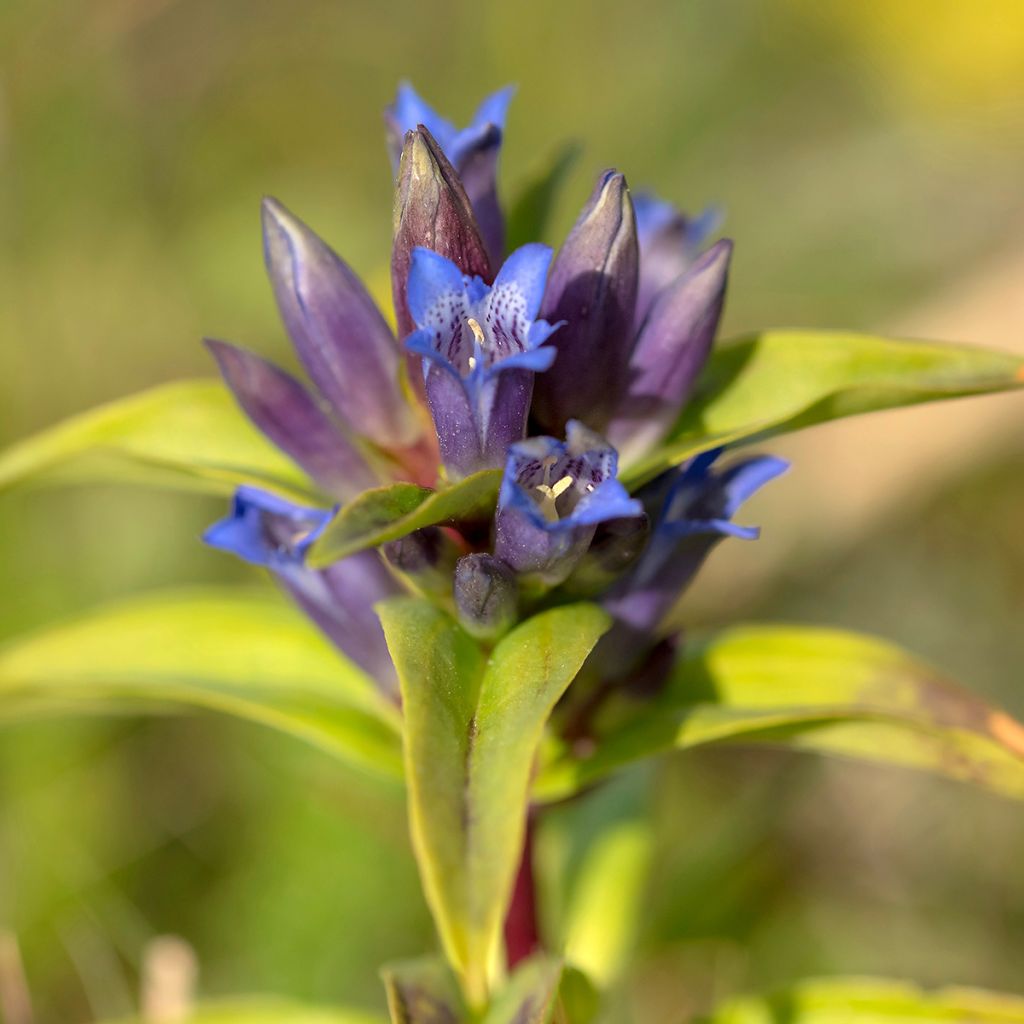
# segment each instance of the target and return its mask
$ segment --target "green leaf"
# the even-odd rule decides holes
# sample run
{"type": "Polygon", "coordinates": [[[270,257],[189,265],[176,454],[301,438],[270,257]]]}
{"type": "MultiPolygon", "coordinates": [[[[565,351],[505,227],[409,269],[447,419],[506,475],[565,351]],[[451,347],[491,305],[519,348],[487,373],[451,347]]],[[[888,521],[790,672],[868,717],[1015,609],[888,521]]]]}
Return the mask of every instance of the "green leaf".
{"type": "Polygon", "coordinates": [[[398,483],[366,491],[341,509],[309,551],[306,562],[314,567],[321,567],[365,549],[398,539],[418,529],[440,523],[491,516],[495,506],[501,479],[501,470],[483,470],[453,485],[435,491],[408,483],[398,483]]]}
{"type": "MultiPolygon", "coordinates": [[[[181,1019],[181,1024],[385,1024],[379,1016],[360,1010],[309,1006],[289,1001],[270,998],[249,999],[217,1001],[201,1004],[186,1017],[181,1019]]],[[[116,1024],[145,1024],[140,1019],[132,1018],[127,1020],[122,1019],[116,1024]]]]}
{"type": "Polygon", "coordinates": [[[750,626],[726,630],[706,643],[689,646],[663,693],[631,713],[609,706],[590,755],[577,757],[567,750],[553,756],[536,782],[536,796],[549,800],[564,797],[632,762],[660,752],[727,740],[776,744],[912,767],[975,783],[1014,798],[1024,798],[1024,727],[1004,712],[944,680],[931,668],[891,645],[859,635],[814,627],[750,626]]]}
{"type": "Polygon", "coordinates": [[[894,339],[840,332],[769,331],[726,344],[714,350],[694,396],[664,446],[630,465],[622,476],[633,487],[700,451],[720,444],[761,439],[846,416],[940,399],[1002,391],[1020,387],[1024,381],[1021,357],[973,346],[894,339]]]}
{"type": "Polygon", "coordinates": [[[425,891],[447,955],[474,1007],[484,1003],[500,957],[501,931],[522,844],[530,777],[546,720],[607,624],[607,616],[595,606],[582,604],[553,609],[530,618],[499,642],[490,657],[452,620],[427,601],[403,597],[380,605],[380,614],[402,688],[405,723],[405,754],[410,812],[410,829],[425,891]]]}
{"type": "Polygon", "coordinates": [[[583,149],[579,143],[570,141],[562,144],[548,160],[544,167],[522,187],[516,199],[511,205],[508,219],[506,249],[511,252],[522,245],[544,239],[553,209],[559,192],[564,185],[572,168],[583,149]]]}
{"type": "Polygon", "coordinates": [[[381,970],[392,1024],[458,1024],[466,1018],[464,1005],[450,970],[443,960],[432,958],[421,958],[387,965],[381,970]]]}
{"type": "Polygon", "coordinates": [[[898,1024],[911,1021],[923,1024],[1020,1024],[1024,1021],[1024,998],[976,989],[961,988],[923,989],[908,983],[863,978],[847,979],[806,980],[789,989],[769,997],[736,999],[725,1004],[705,1019],[705,1024],[825,1024],[898,1024]]]}
{"type": "Polygon", "coordinates": [[[113,604],[63,624],[50,626],[0,646],[0,723],[71,713],[201,708],[225,712],[270,726],[303,739],[353,765],[398,781],[402,776],[399,712],[379,695],[370,679],[356,666],[342,657],[298,612],[268,590],[212,589],[152,594],[113,604]]]}
{"type": "Polygon", "coordinates": [[[208,379],[167,384],[80,414],[19,442],[0,453],[0,490],[28,482],[62,482],[127,481],[227,494],[239,483],[252,483],[301,498],[317,497],[310,480],[251,425],[222,384],[208,379]]]}
{"type": "Polygon", "coordinates": [[[483,1024],[548,1024],[552,1017],[559,991],[559,986],[562,975],[562,961],[557,958],[537,954],[518,965],[512,976],[495,998],[484,1019],[483,1024]]]}

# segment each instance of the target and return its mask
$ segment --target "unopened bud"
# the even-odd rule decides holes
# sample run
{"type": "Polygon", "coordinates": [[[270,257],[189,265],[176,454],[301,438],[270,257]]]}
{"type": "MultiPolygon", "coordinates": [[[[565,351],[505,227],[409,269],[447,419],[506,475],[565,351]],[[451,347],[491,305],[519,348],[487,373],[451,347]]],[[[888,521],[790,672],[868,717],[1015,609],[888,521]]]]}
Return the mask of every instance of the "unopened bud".
{"type": "Polygon", "coordinates": [[[504,563],[487,554],[470,554],[459,560],[455,572],[454,594],[456,607],[463,626],[473,635],[483,638],[493,638],[507,629],[515,620],[517,601],[517,587],[514,573],[504,563]]]}

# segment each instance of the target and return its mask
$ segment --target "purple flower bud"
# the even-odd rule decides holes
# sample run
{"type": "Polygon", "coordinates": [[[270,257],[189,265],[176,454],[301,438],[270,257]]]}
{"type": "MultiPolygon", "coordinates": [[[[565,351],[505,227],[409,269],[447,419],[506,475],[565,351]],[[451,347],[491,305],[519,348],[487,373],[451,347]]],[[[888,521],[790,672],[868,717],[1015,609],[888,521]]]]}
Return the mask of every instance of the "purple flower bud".
{"type": "Polygon", "coordinates": [[[263,200],[265,258],[280,312],[302,362],[321,394],[328,400],[342,422],[384,448],[394,450],[414,446],[421,431],[415,415],[403,395],[400,382],[400,350],[391,331],[359,279],[345,263],[304,224],[273,199],[263,200]]]}
{"type": "Polygon", "coordinates": [[[325,492],[343,501],[380,482],[362,455],[348,438],[321,408],[312,394],[294,377],[253,353],[224,342],[207,339],[206,344],[216,359],[223,378],[244,411],[258,428],[275,444],[298,463],[325,492]]]}
{"type": "Polygon", "coordinates": [[[559,433],[570,418],[581,418],[598,430],[605,427],[625,386],[627,364],[633,340],[633,322],[637,291],[638,253],[635,218],[625,179],[621,174],[608,171],[602,176],[591,198],[554,261],[543,304],[543,315],[550,320],[563,320],[567,323],[554,342],[558,355],[554,367],[537,386],[533,412],[544,429],[559,433]]]}
{"type": "Polygon", "coordinates": [[[267,492],[248,486],[237,489],[229,516],[210,527],[202,538],[207,544],[232,553],[246,561],[269,569],[322,631],[348,657],[371,675],[388,695],[397,695],[397,681],[379,620],[373,610],[374,603],[403,591],[375,551],[365,551],[344,559],[323,570],[311,570],[303,564],[305,553],[330,519],[331,511],[296,505],[267,492]]]}
{"type": "Polygon", "coordinates": [[[578,422],[569,421],[565,443],[550,437],[531,438],[510,447],[499,497],[494,555],[518,573],[534,576],[550,587],[565,580],[590,545],[598,524],[616,519],[643,516],[643,508],[616,479],[617,454],[609,444],[578,422]]]}
{"type": "MultiPolygon", "coordinates": [[[[765,484],[789,469],[787,461],[771,456],[757,456],[740,461],[719,472],[712,472],[712,467],[721,451],[717,450],[696,457],[685,468],[675,471],[665,480],[656,483],[662,495],[661,505],[648,546],[630,572],[615,585],[602,602],[616,620],[615,630],[632,636],[655,637],[662,621],[681,595],[714,547],[727,536],[753,540],[760,534],[758,528],[740,527],[730,521],[743,503],[765,484]]],[[[626,653],[631,644],[620,645],[626,653]]]]}
{"type": "Polygon", "coordinates": [[[380,550],[387,564],[404,577],[416,591],[448,598],[459,550],[455,543],[439,528],[430,527],[415,531],[399,539],[385,543],[380,550]]]}
{"type": "Polygon", "coordinates": [[[709,355],[723,309],[732,244],[729,240],[720,240],[706,252],[677,280],[659,295],[641,329],[629,361],[627,391],[607,428],[609,440],[618,448],[624,460],[629,461],[662,440],[672,426],[692,392],[697,378],[709,355]]]}
{"type": "Polygon", "coordinates": [[[514,573],[503,563],[490,555],[474,553],[461,558],[456,566],[454,584],[454,599],[459,618],[466,630],[478,638],[493,639],[508,629],[515,622],[517,607],[517,586],[514,573]]]}
{"type": "Polygon", "coordinates": [[[507,446],[525,436],[526,421],[535,373],[549,368],[555,351],[541,347],[557,326],[536,318],[551,253],[547,247],[531,243],[512,253],[489,288],[479,277],[465,276],[453,262],[424,248],[414,249],[408,284],[409,310],[418,328],[405,342],[410,351],[422,357],[426,395],[438,436],[442,459],[452,477],[503,464],[507,446]]]}
{"type": "Polygon", "coordinates": [[[636,329],[640,328],[658,294],[679,277],[692,265],[707,237],[721,225],[721,212],[716,208],[708,208],[695,218],[688,217],[670,203],[646,193],[637,193],[633,197],[637,226],[640,257],[639,268],[639,283],[635,321],[636,329]]]}
{"type": "MultiPolygon", "coordinates": [[[[422,100],[408,82],[399,86],[395,102],[384,112],[393,169],[398,169],[406,133],[422,125],[433,137],[461,180],[478,223],[492,263],[497,266],[504,254],[504,219],[497,197],[496,179],[497,165],[508,105],[515,90],[508,86],[486,98],[481,104],[468,127],[460,131],[422,100]]],[[[465,272],[487,276],[478,270],[464,268],[465,272]]],[[[422,244],[432,248],[427,242],[417,242],[422,244]]]]}
{"type": "Polygon", "coordinates": [[[468,199],[459,178],[429,131],[421,127],[406,134],[396,189],[394,212],[394,244],[392,254],[392,286],[399,336],[404,338],[417,327],[408,308],[408,279],[414,248],[421,247],[430,249],[454,263],[463,274],[491,280],[491,265],[468,199]]]}

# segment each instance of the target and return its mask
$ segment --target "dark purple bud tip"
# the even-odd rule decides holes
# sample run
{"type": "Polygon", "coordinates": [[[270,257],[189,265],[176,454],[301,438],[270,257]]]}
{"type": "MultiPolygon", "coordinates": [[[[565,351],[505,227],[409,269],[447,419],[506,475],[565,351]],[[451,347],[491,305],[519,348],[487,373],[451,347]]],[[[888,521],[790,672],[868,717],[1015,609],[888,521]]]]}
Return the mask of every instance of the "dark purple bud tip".
{"type": "Polygon", "coordinates": [[[401,159],[394,203],[394,245],[392,257],[392,285],[399,336],[404,337],[416,327],[408,309],[407,282],[413,251],[416,247],[424,247],[449,259],[463,274],[491,281],[491,264],[470,203],[460,178],[429,131],[421,125],[415,130],[407,133],[401,159]]]}
{"type": "Polygon", "coordinates": [[[552,369],[538,385],[532,412],[544,428],[559,434],[569,419],[582,419],[596,429],[603,429],[616,405],[626,379],[626,370],[634,336],[633,324],[638,282],[638,249],[636,223],[630,195],[623,174],[611,171],[604,174],[552,265],[541,313],[549,322],[566,321],[553,342],[559,354],[552,369]]]}
{"type": "Polygon", "coordinates": [[[455,570],[454,597],[460,620],[468,632],[480,638],[493,639],[509,628],[515,620],[517,608],[517,588],[514,573],[503,563],[488,554],[470,554],[459,560],[455,570]]]}

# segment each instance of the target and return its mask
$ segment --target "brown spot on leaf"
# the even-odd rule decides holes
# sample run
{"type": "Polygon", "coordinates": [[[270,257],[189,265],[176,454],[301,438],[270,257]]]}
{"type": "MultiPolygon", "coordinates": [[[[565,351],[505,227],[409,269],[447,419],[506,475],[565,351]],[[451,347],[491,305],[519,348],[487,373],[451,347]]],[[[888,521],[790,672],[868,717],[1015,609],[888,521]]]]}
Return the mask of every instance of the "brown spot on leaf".
{"type": "Polygon", "coordinates": [[[989,732],[990,709],[982,700],[970,693],[958,689],[943,680],[925,680],[917,684],[918,702],[921,709],[929,719],[939,725],[973,731],[985,734],[989,732]]]}

